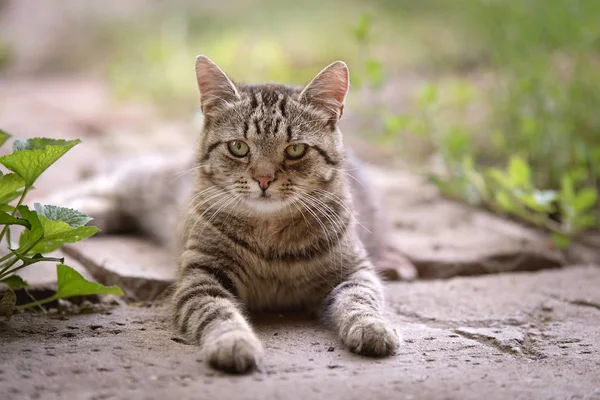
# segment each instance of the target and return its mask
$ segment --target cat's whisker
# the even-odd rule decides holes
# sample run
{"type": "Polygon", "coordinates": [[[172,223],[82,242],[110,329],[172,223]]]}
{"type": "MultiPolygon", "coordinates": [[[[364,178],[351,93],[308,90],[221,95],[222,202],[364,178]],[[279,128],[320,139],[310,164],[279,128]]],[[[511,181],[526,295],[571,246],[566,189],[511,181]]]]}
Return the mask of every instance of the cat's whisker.
{"type": "Polygon", "coordinates": [[[173,179],[169,182],[173,182],[179,179],[189,173],[200,169],[203,167],[209,165],[207,164],[200,164],[202,165],[193,166],[195,167],[186,170],[180,171],[174,174],[173,175],[173,179]]]}
{"type": "MultiPolygon", "coordinates": [[[[335,210],[325,203],[319,199],[307,193],[303,195],[305,195],[309,201],[313,202],[313,204],[330,222],[338,233],[344,231],[345,225],[335,210]],[[324,212],[323,209],[324,209],[329,212],[324,212]]],[[[339,245],[338,248],[340,251],[340,265],[343,260],[343,254],[339,245]]],[[[347,244],[348,237],[344,232],[343,236],[342,240],[347,244]]]]}
{"type": "Polygon", "coordinates": [[[356,217],[348,205],[338,196],[326,190],[322,189],[315,189],[315,191],[337,203],[342,207],[348,212],[350,216],[357,225],[364,229],[369,233],[373,233],[369,229],[362,224],[360,222],[356,217]]]}

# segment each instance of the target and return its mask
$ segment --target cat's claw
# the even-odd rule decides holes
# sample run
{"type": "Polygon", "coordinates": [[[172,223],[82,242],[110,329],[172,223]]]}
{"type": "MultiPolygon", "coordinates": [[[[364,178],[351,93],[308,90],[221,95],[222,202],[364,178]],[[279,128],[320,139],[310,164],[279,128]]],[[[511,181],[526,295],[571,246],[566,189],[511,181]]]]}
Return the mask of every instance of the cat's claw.
{"type": "Polygon", "coordinates": [[[395,329],[385,320],[377,318],[370,318],[360,320],[351,327],[346,336],[344,341],[346,345],[352,352],[366,356],[379,357],[383,357],[391,355],[395,353],[399,345],[399,336],[395,329]]]}
{"type": "Polygon", "coordinates": [[[209,342],[205,343],[205,355],[210,366],[214,368],[225,372],[242,374],[250,372],[258,367],[262,358],[263,350],[262,346],[260,342],[253,333],[245,330],[234,330],[223,333],[209,342]]]}

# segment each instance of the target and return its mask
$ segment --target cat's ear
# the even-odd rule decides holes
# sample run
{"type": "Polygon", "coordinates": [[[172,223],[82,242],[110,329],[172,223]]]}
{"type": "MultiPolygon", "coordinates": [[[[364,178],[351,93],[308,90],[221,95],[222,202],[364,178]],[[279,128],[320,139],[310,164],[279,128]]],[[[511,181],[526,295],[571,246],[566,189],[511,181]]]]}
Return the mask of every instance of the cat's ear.
{"type": "Polygon", "coordinates": [[[199,55],[196,59],[195,65],[197,81],[200,93],[202,111],[205,115],[209,115],[213,111],[228,104],[240,99],[240,96],[234,84],[227,76],[214,62],[204,55],[199,55]]]}
{"type": "Polygon", "coordinates": [[[342,116],[345,98],[349,89],[349,72],[346,64],[341,61],[336,61],[325,68],[302,90],[300,97],[301,101],[311,104],[324,110],[337,120],[342,116]]]}

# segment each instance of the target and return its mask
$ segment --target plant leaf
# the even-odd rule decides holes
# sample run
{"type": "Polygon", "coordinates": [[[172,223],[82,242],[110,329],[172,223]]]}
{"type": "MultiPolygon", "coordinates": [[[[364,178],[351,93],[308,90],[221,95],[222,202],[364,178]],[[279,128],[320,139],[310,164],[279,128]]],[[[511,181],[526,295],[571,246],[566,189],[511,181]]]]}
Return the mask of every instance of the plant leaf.
{"type": "Polygon", "coordinates": [[[66,220],[53,220],[48,218],[41,213],[30,210],[25,206],[20,206],[19,211],[22,217],[31,223],[32,228],[28,231],[24,231],[21,235],[20,242],[21,247],[29,245],[41,238],[44,238],[30,250],[27,254],[38,253],[47,253],[60,248],[66,243],[74,243],[88,238],[99,232],[99,228],[92,226],[81,226],[80,224],[90,219],[86,215],[77,211],[59,207],[52,206],[52,207],[38,205],[42,211],[54,218],[63,218],[66,220]],[[69,222],[74,225],[69,225],[69,222]]]}
{"type": "Polygon", "coordinates": [[[19,239],[19,247],[25,247],[31,244],[35,241],[39,239],[44,236],[44,231],[40,221],[35,211],[31,211],[27,206],[23,205],[18,207],[17,211],[18,211],[22,219],[27,220],[30,224],[30,228],[22,232],[19,239]]]}
{"type": "Polygon", "coordinates": [[[552,236],[554,246],[559,249],[563,250],[568,248],[570,246],[571,240],[568,236],[557,233],[554,233],[552,236]]]}
{"type": "Polygon", "coordinates": [[[4,131],[0,129],[0,148],[11,136],[11,135],[4,131]]]}
{"type": "Polygon", "coordinates": [[[378,60],[373,58],[369,58],[365,63],[365,70],[373,86],[376,88],[380,87],[383,83],[384,79],[383,67],[382,63],[378,60]]]}
{"type": "Polygon", "coordinates": [[[63,221],[73,228],[77,228],[86,224],[93,219],[82,212],[72,209],[50,205],[43,205],[39,203],[35,203],[34,206],[39,216],[42,215],[48,219],[54,221],[63,221]]]}
{"type": "Polygon", "coordinates": [[[0,225],[20,225],[24,226],[28,229],[32,228],[31,227],[31,224],[26,220],[14,217],[7,213],[2,211],[0,211],[0,225]]]}
{"type": "Polygon", "coordinates": [[[424,108],[430,106],[434,104],[437,98],[437,88],[434,84],[428,83],[422,87],[419,93],[418,98],[418,103],[420,107],[424,108]]]}
{"type": "Polygon", "coordinates": [[[530,182],[531,178],[529,165],[521,158],[517,156],[513,156],[510,160],[508,170],[509,175],[511,182],[514,186],[521,187],[526,187],[530,186],[530,182]]]}
{"type": "Polygon", "coordinates": [[[576,211],[581,213],[595,206],[598,198],[598,192],[593,188],[584,188],[576,194],[572,204],[576,211]]]}
{"type": "Polygon", "coordinates": [[[16,275],[13,275],[1,280],[0,279],[0,283],[4,283],[8,285],[11,289],[21,289],[30,285],[20,277],[16,275]]]}
{"type": "Polygon", "coordinates": [[[79,296],[97,294],[102,294],[125,295],[120,288],[116,286],[107,287],[99,283],[87,281],[84,277],[72,268],[63,264],[57,264],[58,290],[55,296],[57,298],[65,298],[75,296],[79,296]]]}
{"type": "Polygon", "coordinates": [[[39,138],[24,140],[20,139],[13,142],[13,153],[0,158],[0,163],[10,170],[22,177],[28,187],[32,186],[35,181],[44,171],[61,157],[69,150],[80,142],[80,140],[72,140],[70,141],[39,138]]]}
{"type": "Polygon", "coordinates": [[[18,175],[14,173],[10,173],[0,177],[0,204],[6,204],[16,198],[20,196],[25,186],[24,180],[18,175]]]}
{"type": "Polygon", "coordinates": [[[584,230],[588,228],[596,227],[597,221],[595,216],[593,215],[580,215],[574,218],[573,224],[578,231],[580,231],[584,230]]]}

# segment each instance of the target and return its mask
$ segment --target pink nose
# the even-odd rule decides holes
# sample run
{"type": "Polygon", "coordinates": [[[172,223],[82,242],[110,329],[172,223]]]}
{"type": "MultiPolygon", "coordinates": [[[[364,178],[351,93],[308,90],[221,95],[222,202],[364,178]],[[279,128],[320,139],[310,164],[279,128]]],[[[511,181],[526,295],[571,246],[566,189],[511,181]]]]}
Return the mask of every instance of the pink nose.
{"type": "Polygon", "coordinates": [[[270,183],[272,182],[274,178],[269,176],[260,176],[254,179],[258,182],[260,188],[264,191],[268,188],[270,183]]]}

